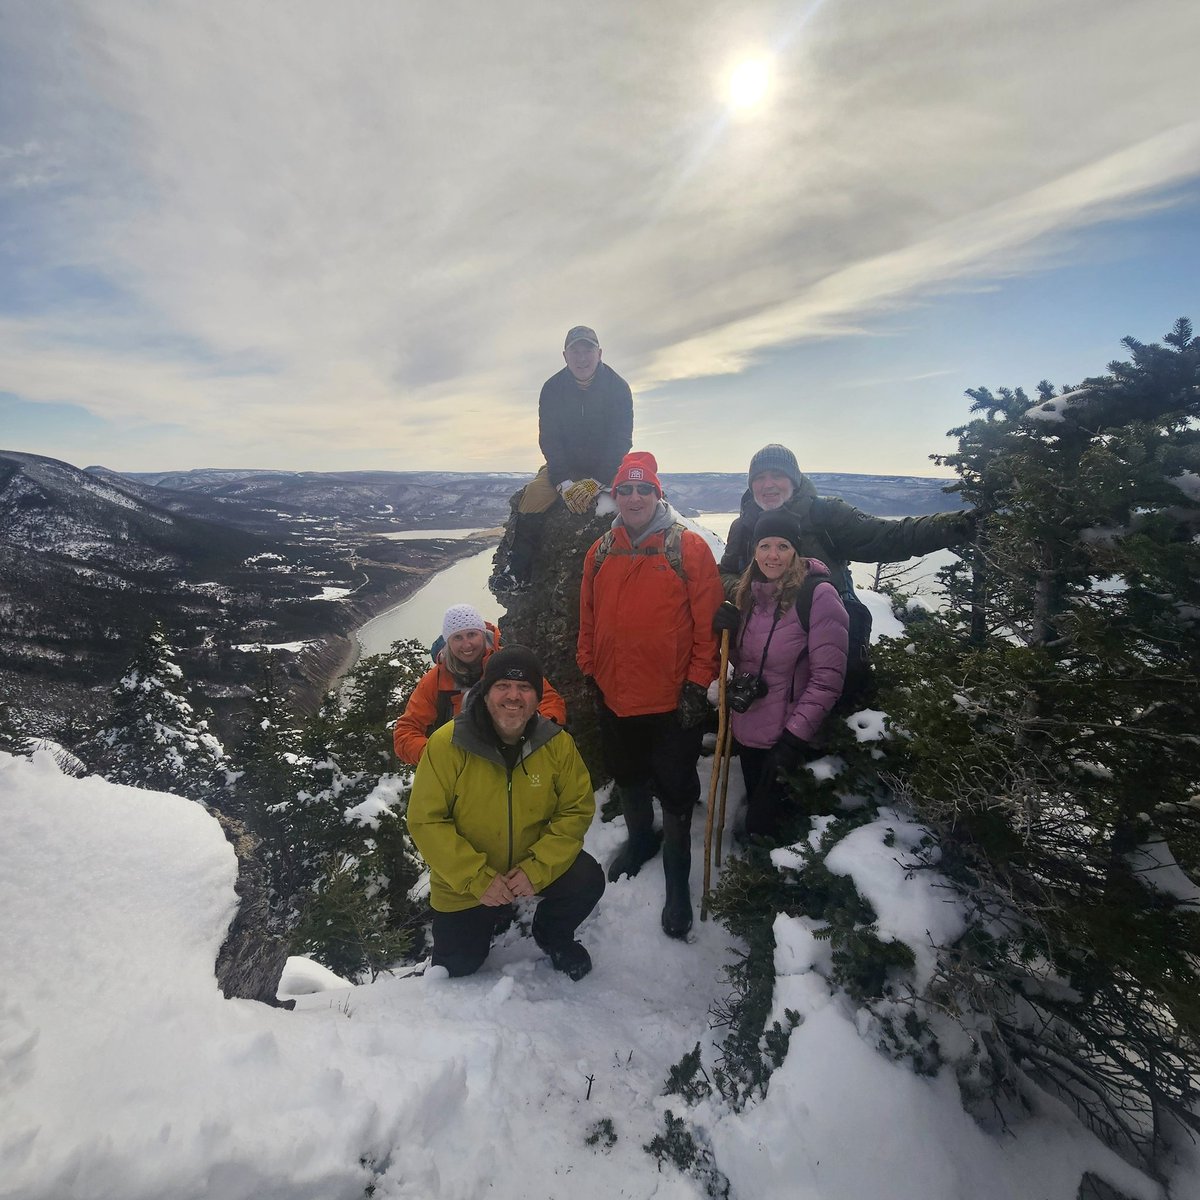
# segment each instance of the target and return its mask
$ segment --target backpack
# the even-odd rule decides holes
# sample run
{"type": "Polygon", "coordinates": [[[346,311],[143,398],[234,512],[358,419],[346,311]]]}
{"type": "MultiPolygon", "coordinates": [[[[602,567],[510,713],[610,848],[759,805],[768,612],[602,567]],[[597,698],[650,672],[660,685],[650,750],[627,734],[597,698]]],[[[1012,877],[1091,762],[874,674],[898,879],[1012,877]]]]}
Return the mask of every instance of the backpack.
{"type": "MultiPolygon", "coordinates": [[[[849,617],[847,667],[842,694],[832,710],[836,713],[851,713],[868,705],[875,697],[876,687],[869,655],[872,618],[870,610],[856,595],[848,567],[845,572],[846,587],[836,589],[849,617]]],[[[825,582],[835,583],[831,574],[824,570],[809,570],[796,596],[795,609],[805,633],[809,631],[813,594],[817,586],[825,582]]]]}
{"type": "Polygon", "coordinates": [[[688,580],[682,561],[681,538],[686,527],[676,521],[665,531],[663,547],[661,551],[656,547],[645,547],[613,550],[615,530],[610,529],[600,538],[596,549],[593,578],[599,571],[606,557],[611,553],[626,556],[663,554],[674,572],[685,585],[688,580]]]}

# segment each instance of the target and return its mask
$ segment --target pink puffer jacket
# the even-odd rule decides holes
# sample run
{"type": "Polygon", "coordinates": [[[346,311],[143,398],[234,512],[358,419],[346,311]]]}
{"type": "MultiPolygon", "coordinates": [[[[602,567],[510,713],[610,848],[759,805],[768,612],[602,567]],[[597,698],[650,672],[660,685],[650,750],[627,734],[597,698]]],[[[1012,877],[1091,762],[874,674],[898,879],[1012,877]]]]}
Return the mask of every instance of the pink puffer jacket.
{"type": "MultiPolygon", "coordinates": [[[[755,701],[745,713],[731,713],[734,737],[745,746],[769,749],[785,730],[810,743],[840,695],[846,671],[848,638],[848,616],[835,587],[829,582],[819,584],[813,593],[808,633],[804,629],[794,607],[780,616],[771,637],[762,674],[768,688],[767,695],[755,701]]],[[[758,674],[777,608],[771,584],[757,581],[752,585],[753,607],[736,638],[731,637],[730,657],[737,671],[758,674]]],[[[818,560],[809,559],[810,569],[825,569],[818,560]]]]}

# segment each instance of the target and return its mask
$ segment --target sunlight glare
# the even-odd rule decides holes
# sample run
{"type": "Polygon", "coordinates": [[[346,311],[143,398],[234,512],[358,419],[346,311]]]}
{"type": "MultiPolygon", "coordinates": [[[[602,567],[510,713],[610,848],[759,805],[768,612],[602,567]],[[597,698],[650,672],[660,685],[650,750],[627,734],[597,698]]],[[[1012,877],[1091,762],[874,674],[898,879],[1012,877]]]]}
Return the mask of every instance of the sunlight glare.
{"type": "Polygon", "coordinates": [[[763,99],[766,93],[770,79],[769,62],[763,58],[754,58],[744,60],[734,67],[728,76],[727,89],[728,97],[732,106],[739,109],[748,109],[756,107],[763,99]]]}

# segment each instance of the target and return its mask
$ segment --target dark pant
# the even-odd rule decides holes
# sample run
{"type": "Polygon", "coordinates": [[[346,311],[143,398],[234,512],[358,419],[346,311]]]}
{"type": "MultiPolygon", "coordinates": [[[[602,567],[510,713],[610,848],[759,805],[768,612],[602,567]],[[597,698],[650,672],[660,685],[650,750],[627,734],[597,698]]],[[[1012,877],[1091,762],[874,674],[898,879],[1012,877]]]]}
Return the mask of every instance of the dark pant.
{"type": "Polygon", "coordinates": [[[619,717],[601,703],[598,711],[601,741],[605,764],[617,784],[621,786],[649,782],[658,796],[664,811],[680,814],[690,813],[700,796],[700,785],[696,770],[704,732],[701,724],[686,730],[681,727],[675,712],[619,717]]]}
{"type": "MultiPolygon", "coordinates": [[[[533,921],[533,938],[544,950],[572,942],[577,928],[596,906],[605,888],[604,874],[598,863],[586,851],[581,851],[567,871],[537,895],[538,905],[533,921]]],[[[434,912],[432,923],[433,944],[432,965],[444,966],[452,977],[472,974],[480,968],[487,957],[494,934],[507,926],[515,916],[513,905],[492,906],[478,905],[468,909],[452,912],[434,912]]]]}
{"type": "MultiPolygon", "coordinates": [[[[805,806],[803,782],[798,795],[794,786],[782,780],[770,759],[772,749],[747,747],[735,742],[735,750],[738,755],[746,788],[746,832],[751,835],[776,836],[780,833],[781,823],[786,816],[805,813],[805,806]]],[[[807,755],[809,759],[820,757],[820,751],[814,750],[807,755]]],[[[805,779],[805,773],[801,772],[801,780],[805,779]]]]}

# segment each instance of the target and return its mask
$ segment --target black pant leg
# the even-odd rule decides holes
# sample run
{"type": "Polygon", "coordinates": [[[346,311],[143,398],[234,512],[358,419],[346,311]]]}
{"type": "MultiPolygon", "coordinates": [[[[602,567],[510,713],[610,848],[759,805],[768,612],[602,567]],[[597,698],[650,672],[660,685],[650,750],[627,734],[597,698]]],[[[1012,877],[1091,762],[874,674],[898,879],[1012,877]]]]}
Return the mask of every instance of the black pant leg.
{"type": "Polygon", "coordinates": [[[568,870],[541,892],[532,925],[533,938],[543,949],[572,942],[577,928],[596,906],[605,888],[604,871],[591,855],[581,850],[568,870]]]}
{"type": "Polygon", "coordinates": [[[496,907],[478,905],[471,908],[453,912],[434,912],[432,922],[433,947],[431,962],[434,966],[445,966],[450,976],[461,976],[473,974],[480,968],[487,957],[493,935],[499,926],[512,919],[513,909],[510,904],[496,907]]]}
{"type": "Polygon", "coordinates": [[[747,800],[755,793],[761,781],[764,766],[769,750],[765,748],[748,747],[738,744],[737,753],[741,766],[747,800]]]}
{"type": "Polygon", "coordinates": [[[602,754],[606,768],[618,785],[628,785],[648,781],[651,777],[651,730],[647,723],[654,719],[644,716],[617,717],[603,702],[597,711],[602,754]]]}
{"type": "Polygon", "coordinates": [[[654,786],[664,811],[682,815],[690,812],[700,798],[700,784],[696,769],[702,746],[703,734],[702,724],[687,728],[680,726],[676,713],[657,714],[652,718],[655,724],[651,754],[651,769],[654,786]]]}

